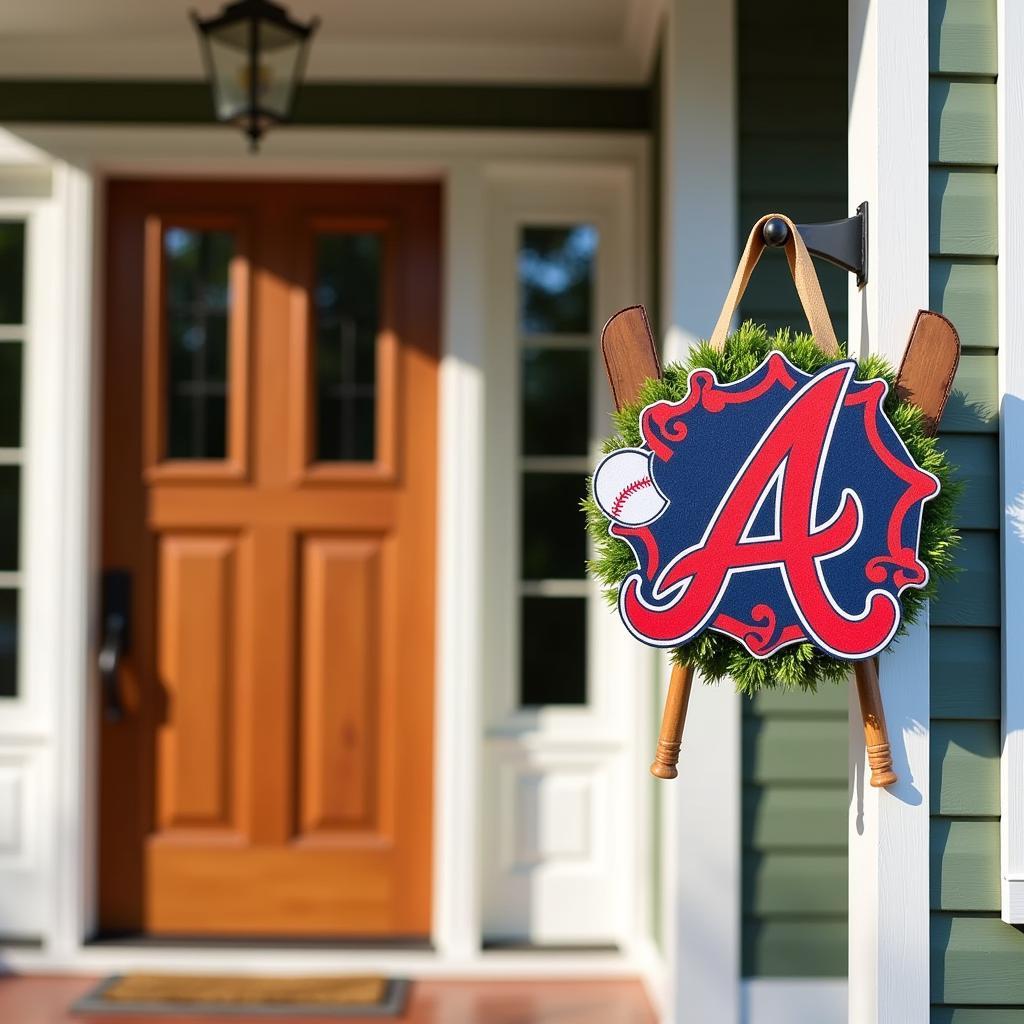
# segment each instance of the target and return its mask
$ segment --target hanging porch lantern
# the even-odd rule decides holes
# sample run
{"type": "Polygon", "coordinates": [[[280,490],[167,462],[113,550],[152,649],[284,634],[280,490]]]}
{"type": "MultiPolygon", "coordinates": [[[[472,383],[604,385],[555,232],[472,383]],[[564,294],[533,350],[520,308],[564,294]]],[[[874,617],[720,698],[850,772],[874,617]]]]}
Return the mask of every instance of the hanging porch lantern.
{"type": "Polygon", "coordinates": [[[257,150],[259,139],[270,125],[288,121],[295,93],[303,74],[310,38],[320,22],[315,18],[306,26],[294,21],[283,7],[268,0],[236,0],[215,17],[205,20],[192,12],[212,90],[217,120],[240,126],[249,137],[252,151],[257,150]]]}

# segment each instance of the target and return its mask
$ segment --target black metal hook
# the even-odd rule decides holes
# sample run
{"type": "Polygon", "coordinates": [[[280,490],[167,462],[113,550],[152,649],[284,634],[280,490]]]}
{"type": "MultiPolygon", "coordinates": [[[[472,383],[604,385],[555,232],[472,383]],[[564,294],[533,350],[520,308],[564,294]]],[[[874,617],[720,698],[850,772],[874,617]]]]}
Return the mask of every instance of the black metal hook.
{"type": "MultiPolygon", "coordinates": [[[[857,208],[857,213],[852,217],[836,221],[813,224],[800,224],[796,226],[810,253],[856,275],[858,287],[863,287],[868,281],[868,202],[863,202],[857,208]]],[[[788,239],[789,229],[785,222],[778,218],[772,218],[765,223],[762,231],[765,244],[771,247],[782,247],[788,239]]]]}

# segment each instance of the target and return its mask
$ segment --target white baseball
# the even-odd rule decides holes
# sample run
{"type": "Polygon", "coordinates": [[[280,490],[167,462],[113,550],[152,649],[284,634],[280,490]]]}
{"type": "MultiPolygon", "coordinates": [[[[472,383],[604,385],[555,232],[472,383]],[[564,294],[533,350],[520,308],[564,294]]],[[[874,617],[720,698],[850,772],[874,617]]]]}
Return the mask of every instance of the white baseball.
{"type": "Polygon", "coordinates": [[[668,504],[667,500],[656,487],[650,472],[650,461],[652,453],[637,449],[621,449],[608,454],[598,466],[594,476],[594,493],[597,503],[608,518],[622,525],[636,526],[645,525],[657,517],[668,504]]]}

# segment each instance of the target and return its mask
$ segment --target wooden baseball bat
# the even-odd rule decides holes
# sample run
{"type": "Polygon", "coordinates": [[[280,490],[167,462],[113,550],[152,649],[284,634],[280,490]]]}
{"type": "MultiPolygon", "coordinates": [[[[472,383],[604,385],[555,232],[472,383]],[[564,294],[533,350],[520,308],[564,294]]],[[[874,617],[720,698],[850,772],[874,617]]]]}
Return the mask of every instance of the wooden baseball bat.
{"type": "MultiPolygon", "coordinates": [[[[960,343],[956,330],[950,321],[938,313],[920,310],[917,315],[897,374],[896,391],[901,398],[918,406],[925,415],[927,432],[935,435],[951,390],[959,359],[960,343]]],[[[893,767],[891,750],[879,683],[877,658],[855,663],[855,678],[864,725],[865,742],[871,774],[870,785],[885,788],[898,780],[893,767]]]]}
{"type": "Polygon", "coordinates": [[[661,727],[654,760],[650,767],[651,774],[660,779],[672,779],[678,776],[677,766],[685,717],[693,681],[693,669],[691,665],[673,665],[664,707],[661,727]]]}
{"type": "MultiPolygon", "coordinates": [[[[643,306],[633,306],[616,313],[607,323],[602,332],[602,352],[607,376],[616,408],[620,409],[636,399],[644,382],[661,376],[661,368],[649,323],[643,306]]],[[[677,764],[693,675],[692,667],[676,665],[671,674],[655,756],[650,769],[652,775],[664,779],[676,778],[678,774],[677,764]]]]}

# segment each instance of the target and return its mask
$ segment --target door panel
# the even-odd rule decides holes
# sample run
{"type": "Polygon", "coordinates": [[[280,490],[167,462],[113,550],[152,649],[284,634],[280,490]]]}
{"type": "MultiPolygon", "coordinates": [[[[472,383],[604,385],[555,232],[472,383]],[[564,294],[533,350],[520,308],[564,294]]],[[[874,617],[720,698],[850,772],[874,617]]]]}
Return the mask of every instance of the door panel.
{"type": "Polygon", "coordinates": [[[371,830],[379,819],[374,802],[381,768],[375,680],[380,670],[379,632],[374,623],[381,618],[382,545],[380,539],[349,539],[314,536],[303,539],[302,619],[304,624],[300,736],[302,773],[300,819],[303,836],[371,830]],[[331,685],[343,673],[349,681],[345,689],[331,685]]]}
{"type": "Polygon", "coordinates": [[[122,181],[109,186],[103,565],[133,573],[133,644],[120,677],[127,717],[102,726],[100,926],[107,932],[239,936],[426,936],[430,919],[439,189],[428,185],[122,181]]]}
{"type": "Polygon", "coordinates": [[[169,705],[173,705],[174,729],[162,729],[157,736],[157,828],[161,835],[180,828],[233,829],[235,804],[231,761],[234,745],[231,724],[234,709],[233,664],[236,639],[235,617],[238,601],[238,543],[237,538],[165,534],[159,538],[158,599],[160,633],[158,639],[158,677],[162,680],[169,705]]]}

